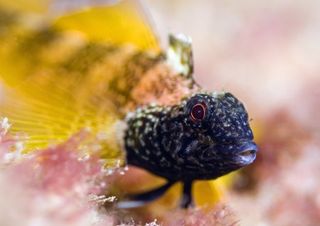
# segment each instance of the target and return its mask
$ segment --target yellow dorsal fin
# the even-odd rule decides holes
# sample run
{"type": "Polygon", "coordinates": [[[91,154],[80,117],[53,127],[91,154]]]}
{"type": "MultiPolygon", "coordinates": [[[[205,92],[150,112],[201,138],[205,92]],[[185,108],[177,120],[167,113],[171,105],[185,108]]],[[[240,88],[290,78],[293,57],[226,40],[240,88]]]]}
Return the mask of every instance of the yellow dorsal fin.
{"type": "Polygon", "coordinates": [[[141,49],[145,49],[160,50],[158,41],[151,27],[149,22],[147,22],[146,14],[143,12],[142,7],[137,1],[128,0],[109,6],[103,6],[91,8],[86,8],[60,17],[55,21],[54,26],[60,30],[77,31],[83,33],[92,41],[104,41],[116,44],[130,43],[141,49]]]}

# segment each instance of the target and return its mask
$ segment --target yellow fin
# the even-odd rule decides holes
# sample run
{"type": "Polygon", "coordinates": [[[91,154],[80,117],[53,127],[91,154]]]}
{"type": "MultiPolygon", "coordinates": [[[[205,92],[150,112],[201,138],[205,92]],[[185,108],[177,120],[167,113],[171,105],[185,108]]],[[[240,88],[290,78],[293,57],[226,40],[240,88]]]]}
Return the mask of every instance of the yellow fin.
{"type": "Polygon", "coordinates": [[[29,29],[23,34],[24,30],[19,31],[16,39],[8,36],[0,40],[0,117],[8,117],[12,125],[12,132],[17,135],[25,144],[25,152],[43,148],[62,142],[83,129],[89,129],[98,141],[96,149],[103,149],[102,157],[113,158],[119,157],[119,145],[115,137],[116,130],[113,126],[120,117],[117,111],[121,106],[117,106],[109,95],[107,90],[111,77],[120,76],[123,71],[123,66],[132,55],[136,54],[138,49],[159,50],[157,41],[139,5],[134,1],[124,1],[117,5],[90,8],[59,17],[52,26],[38,32],[29,29]],[[135,45],[137,49],[133,49],[128,46],[119,47],[126,43],[135,45]]]}
{"type": "Polygon", "coordinates": [[[194,185],[194,189],[193,192],[195,199],[196,204],[200,206],[207,206],[209,207],[218,203],[219,202],[223,201],[224,197],[225,197],[225,193],[228,189],[233,178],[233,174],[231,174],[219,178],[214,180],[204,181],[196,181],[194,185]]]}
{"type": "Polygon", "coordinates": [[[128,0],[109,6],[104,6],[88,8],[62,16],[56,20],[54,26],[59,29],[64,30],[71,30],[80,32],[85,34],[90,40],[111,42],[113,44],[118,44],[129,43],[134,44],[137,48],[144,49],[160,50],[159,44],[155,35],[150,25],[147,21],[146,14],[143,12],[142,7],[137,1],[132,1],[128,0]]]}

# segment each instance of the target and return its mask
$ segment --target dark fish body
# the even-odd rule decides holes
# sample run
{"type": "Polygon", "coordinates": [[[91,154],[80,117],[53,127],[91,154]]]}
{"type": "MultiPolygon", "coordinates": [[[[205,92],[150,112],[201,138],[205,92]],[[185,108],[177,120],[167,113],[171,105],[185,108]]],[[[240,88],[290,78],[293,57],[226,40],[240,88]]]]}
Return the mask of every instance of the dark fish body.
{"type": "Polygon", "coordinates": [[[252,133],[249,127],[247,113],[242,105],[232,94],[228,93],[212,94],[200,93],[185,99],[180,104],[169,107],[159,106],[151,106],[140,109],[128,118],[128,128],[125,138],[125,145],[128,163],[134,165],[144,168],[171,181],[180,181],[202,179],[213,179],[237,169],[253,161],[256,147],[252,141],[253,137],[252,133]],[[209,109],[207,118],[202,121],[196,122],[190,116],[191,107],[193,101],[206,103],[209,109]],[[252,156],[245,157],[240,153],[244,151],[253,151],[252,156]]]}

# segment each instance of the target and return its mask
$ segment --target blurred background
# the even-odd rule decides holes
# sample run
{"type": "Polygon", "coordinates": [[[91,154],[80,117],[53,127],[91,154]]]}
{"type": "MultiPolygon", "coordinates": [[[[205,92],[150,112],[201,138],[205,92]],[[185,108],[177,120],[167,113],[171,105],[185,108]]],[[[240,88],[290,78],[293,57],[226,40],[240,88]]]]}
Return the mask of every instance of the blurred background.
{"type": "Polygon", "coordinates": [[[256,162],[242,171],[236,178],[228,195],[229,204],[239,216],[242,225],[316,226],[320,221],[320,115],[320,43],[320,2],[315,0],[299,1],[265,1],[245,0],[241,1],[181,0],[146,1],[153,16],[162,41],[166,41],[167,32],[184,33],[192,37],[193,43],[196,81],[210,90],[228,90],[238,97],[246,104],[255,132],[255,137],[260,149],[256,162]]]}
{"type": "MultiPolygon", "coordinates": [[[[234,215],[237,223],[220,223],[216,221],[214,225],[235,225],[254,226],[319,226],[320,218],[320,77],[320,1],[313,0],[297,1],[284,0],[280,1],[272,0],[268,1],[246,0],[238,1],[224,0],[220,1],[204,0],[144,0],[145,7],[153,20],[153,25],[164,48],[166,47],[168,33],[183,33],[192,37],[195,66],[195,78],[205,89],[231,92],[243,102],[248,110],[259,151],[256,161],[250,166],[233,175],[231,182],[223,193],[224,201],[234,215]]],[[[14,221],[18,203],[25,215],[21,215],[21,223],[28,217],[29,201],[21,201],[16,194],[21,194],[23,189],[7,197],[12,185],[1,178],[0,198],[7,198],[12,206],[0,205],[0,225],[17,225],[14,221]],[[7,210],[13,210],[12,218],[8,218],[11,224],[1,224],[1,218],[7,218],[7,210]]],[[[52,16],[68,8],[78,8],[82,6],[102,4],[108,0],[52,0],[48,14],[52,16]]],[[[139,171],[129,171],[119,184],[129,190],[134,187],[147,185],[154,188],[155,179],[139,171]]],[[[46,192],[37,204],[36,212],[42,213],[47,211],[46,220],[52,219],[52,210],[61,210],[59,199],[49,200],[46,192]]],[[[87,196],[77,190],[79,182],[75,182],[75,193],[68,193],[70,197],[59,198],[68,200],[79,215],[87,217],[89,223],[96,216],[96,212],[83,215],[86,211],[72,205],[87,196]]],[[[34,0],[30,1],[18,0],[11,3],[13,8],[40,10],[45,7],[48,1],[34,0]]],[[[69,167],[71,159],[66,157],[66,165],[62,167],[68,176],[63,179],[63,174],[52,174],[51,181],[57,182],[56,178],[67,181],[79,174],[84,174],[78,168],[71,173],[69,167]]],[[[144,209],[128,214],[131,220],[146,215],[145,219],[151,220],[155,217],[144,209]]],[[[212,213],[213,218],[207,217],[204,223],[192,223],[183,225],[212,225],[209,219],[220,219],[212,213]]],[[[181,225],[176,223],[173,215],[169,215],[167,225],[181,225]]],[[[162,201],[178,197],[179,192],[174,191],[162,201]]],[[[169,211],[167,206],[157,205],[157,212],[169,211]]],[[[113,217],[104,213],[100,216],[110,216],[102,225],[110,225],[113,217]]],[[[11,5],[10,1],[0,0],[0,4],[11,5]]],[[[203,216],[195,210],[195,218],[199,219],[203,216]]],[[[91,225],[80,218],[81,224],[72,225],[91,225]]],[[[2,16],[0,23],[5,24],[8,20],[2,16]]],[[[78,164],[78,158],[73,156],[71,160],[78,164]]],[[[222,214],[225,209],[221,208],[216,212],[222,214]]],[[[58,160],[51,165],[58,165],[62,162],[58,160]]],[[[0,126],[8,129],[2,120],[0,126]]],[[[118,215],[122,217],[129,213],[123,212],[118,215]]],[[[57,224],[53,221],[53,226],[70,224],[57,224]]],[[[82,181],[87,186],[87,177],[82,181]]],[[[90,170],[88,178],[93,178],[90,170]]],[[[184,212],[180,218],[188,216],[184,212]]],[[[86,163],[79,168],[85,169],[86,163]]],[[[49,169],[56,172],[54,166],[49,169]]],[[[62,222],[69,222],[64,217],[62,222]]],[[[37,195],[41,196],[39,187],[37,195]]],[[[204,192],[203,197],[209,199],[204,192]]],[[[32,24],[33,20],[25,22],[32,24]]],[[[1,35],[5,30],[0,30],[1,35]]]]}

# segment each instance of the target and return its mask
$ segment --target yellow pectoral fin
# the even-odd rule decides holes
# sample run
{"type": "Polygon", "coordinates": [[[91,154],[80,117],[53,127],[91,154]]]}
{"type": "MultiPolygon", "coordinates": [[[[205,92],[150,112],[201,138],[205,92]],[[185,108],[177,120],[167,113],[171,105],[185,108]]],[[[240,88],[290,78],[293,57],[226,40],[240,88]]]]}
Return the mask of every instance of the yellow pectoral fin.
{"type": "MultiPolygon", "coordinates": [[[[194,200],[196,206],[205,207],[211,207],[224,200],[227,190],[233,178],[233,174],[230,174],[214,180],[204,181],[195,181],[193,185],[192,193],[194,200]]],[[[182,192],[183,186],[182,188],[182,183],[175,183],[158,202],[164,205],[175,207],[181,199],[182,192]]]]}
{"type": "Polygon", "coordinates": [[[102,41],[109,42],[113,44],[120,44],[127,43],[135,45],[137,48],[158,51],[160,50],[159,44],[155,35],[145,14],[142,9],[141,5],[139,5],[137,1],[130,1],[126,0],[114,5],[90,8],[75,12],[62,16],[55,21],[54,25],[57,29],[80,32],[86,35],[90,40],[97,41],[102,41]]]}
{"type": "Polygon", "coordinates": [[[199,181],[195,182],[193,192],[196,204],[200,206],[207,206],[214,205],[218,202],[222,200],[223,200],[226,190],[228,187],[231,181],[233,176],[232,175],[228,175],[223,177],[222,177],[215,180],[205,181],[199,181]]]}
{"type": "MultiPolygon", "coordinates": [[[[12,88],[2,84],[1,91],[3,96],[0,101],[0,115],[3,117],[8,117],[12,125],[11,132],[17,136],[20,141],[24,141],[25,151],[35,150],[57,144],[65,141],[73,135],[84,129],[89,129],[92,134],[103,133],[109,135],[108,132],[115,120],[115,116],[103,107],[107,99],[96,102],[90,102],[91,93],[89,92],[95,87],[90,87],[86,90],[72,90],[67,86],[57,86],[53,84],[42,85],[40,81],[33,80],[21,82],[12,88]],[[70,92],[60,89],[69,88],[70,92]]],[[[60,80],[53,80],[59,85],[60,80]]]]}

